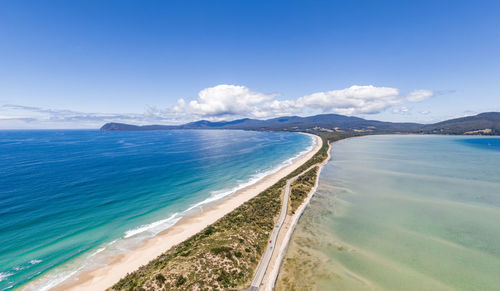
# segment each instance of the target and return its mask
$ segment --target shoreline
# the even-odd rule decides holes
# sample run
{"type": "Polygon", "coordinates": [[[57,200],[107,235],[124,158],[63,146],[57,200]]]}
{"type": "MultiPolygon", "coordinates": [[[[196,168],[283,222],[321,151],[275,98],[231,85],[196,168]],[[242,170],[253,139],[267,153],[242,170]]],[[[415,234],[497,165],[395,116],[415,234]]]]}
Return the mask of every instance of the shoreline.
{"type": "Polygon", "coordinates": [[[287,165],[272,173],[264,177],[255,183],[239,190],[224,199],[206,207],[202,212],[181,218],[176,224],[152,238],[146,240],[138,247],[130,252],[120,254],[115,257],[105,266],[78,274],[55,286],[50,290],[104,290],[112,286],[127,274],[136,270],[141,266],[146,264],[160,255],[172,247],[182,242],[232,211],[239,206],[257,195],[280,180],[285,177],[303,164],[319,151],[322,145],[322,139],[315,135],[303,133],[315,138],[315,143],[310,150],[294,160],[291,164],[287,165]]]}
{"type": "Polygon", "coordinates": [[[300,218],[304,212],[318,188],[320,175],[323,168],[331,159],[332,143],[329,143],[328,152],[327,150],[328,156],[320,165],[316,176],[316,181],[313,187],[310,191],[302,204],[297,209],[293,215],[287,217],[285,221],[285,226],[286,232],[280,234],[277,240],[275,248],[278,252],[273,255],[269,264],[269,268],[265,273],[261,288],[266,291],[270,291],[274,290],[276,283],[278,279],[282,263],[285,256],[286,255],[291,238],[300,219],[300,218]]]}
{"type": "MultiPolygon", "coordinates": [[[[276,290],[297,289],[343,289],[347,290],[385,288],[389,286],[399,286],[403,289],[451,289],[470,286],[482,286],[485,290],[499,284],[494,265],[485,263],[492,256],[487,254],[476,261],[479,266],[486,266],[479,276],[472,276],[473,281],[465,279],[456,284],[457,272],[462,279],[470,274],[470,270],[479,267],[462,267],[455,258],[469,252],[470,257],[459,261],[475,262],[475,248],[450,249],[460,238],[452,238],[446,242],[425,239],[437,234],[424,223],[416,228],[419,232],[411,232],[400,223],[426,205],[435,204],[436,193],[442,193],[441,188],[450,187],[449,196],[439,197],[440,204],[433,211],[440,215],[447,210],[447,203],[455,205],[458,198],[462,203],[466,198],[474,199],[475,190],[481,187],[485,196],[496,194],[495,187],[487,182],[495,179],[487,175],[477,176],[478,184],[469,185],[470,174],[458,175],[473,164],[483,169],[484,165],[496,167],[494,160],[490,161],[495,153],[484,147],[490,140],[473,140],[484,146],[472,147],[455,141],[469,139],[461,136],[450,139],[445,135],[414,138],[394,135],[386,137],[370,136],[365,139],[347,141],[333,145],[332,158],[325,170],[316,194],[299,221],[284,257],[278,279],[275,284],[276,290]],[[403,203],[400,210],[387,214],[400,219],[393,220],[389,217],[383,221],[374,222],[373,218],[380,214],[380,208],[371,204],[355,204],[367,197],[385,207],[396,194],[404,194],[413,198],[403,203]],[[354,245],[374,236],[370,231],[377,227],[388,227],[388,222],[392,223],[391,229],[398,229],[400,237],[392,237],[380,242],[379,245],[395,243],[382,251],[371,249],[371,244],[354,245]],[[412,260],[403,260],[405,264],[394,264],[380,269],[380,262],[402,257],[408,258],[407,253],[419,256],[425,264],[414,265],[412,260]],[[437,255],[450,272],[445,272],[450,280],[442,282],[443,268],[438,265],[424,276],[418,276],[426,269],[435,265],[437,255]],[[367,166],[364,159],[355,154],[376,143],[377,147],[365,152],[377,162],[367,166]],[[376,159],[388,154],[395,155],[394,163],[384,172],[376,171],[385,164],[383,159],[376,159]],[[385,196],[402,174],[408,178],[407,183],[398,185],[392,196],[385,196]],[[426,189],[414,188],[411,193],[405,192],[408,184],[421,185],[427,181],[432,181],[426,189]],[[429,155],[422,163],[420,152],[436,149],[439,160],[429,155]],[[371,222],[373,226],[365,229],[364,234],[357,233],[355,224],[371,222]],[[432,168],[436,163],[444,167],[434,175],[419,175],[432,168]],[[400,171],[400,163],[416,161],[416,166],[400,171]],[[365,183],[381,177],[388,178],[375,187],[365,183]],[[340,239],[338,229],[351,229],[346,239],[340,239]],[[403,267],[408,270],[397,274],[397,278],[392,277],[403,267]],[[352,217],[359,218],[360,212],[364,217],[352,223],[352,217]],[[423,202],[416,207],[414,196],[423,202]],[[364,181],[360,181],[356,176],[364,174],[364,181]],[[339,216],[345,224],[337,225],[339,216]],[[390,252],[396,248],[400,248],[398,253],[390,252]],[[488,162],[475,164],[479,159],[488,162]],[[463,161],[456,157],[467,156],[463,161]],[[355,263],[343,265],[347,261],[355,263]],[[338,164],[337,157],[343,160],[338,164]],[[405,214],[404,218],[399,217],[401,213],[405,214]],[[334,171],[329,171],[337,164],[334,171]],[[380,198],[388,198],[381,202],[380,198]],[[415,251],[415,246],[421,247],[415,251]],[[454,155],[448,156],[449,151],[454,155]],[[415,242],[420,237],[421,241],[415,242]]],[[[494,219],[483,220],[479,219],[468,225],[473,230],[479,225],[485,228],[483,233],[471,232],[484,240],[493,231],[486,229],[494,219]]],[[[471,208],[478,212],[487,212],[491,205],[484,204],[485,208],[459,203],[462,208],[450,210],[446,215],[461,215],[471,208]]],[[[442,229],[451,229],[455,225],[462,226],[455,220],[446,221],[442,229]]],[[[471,213],[465,220],[469,221],[478,215],[471,213]]]]}

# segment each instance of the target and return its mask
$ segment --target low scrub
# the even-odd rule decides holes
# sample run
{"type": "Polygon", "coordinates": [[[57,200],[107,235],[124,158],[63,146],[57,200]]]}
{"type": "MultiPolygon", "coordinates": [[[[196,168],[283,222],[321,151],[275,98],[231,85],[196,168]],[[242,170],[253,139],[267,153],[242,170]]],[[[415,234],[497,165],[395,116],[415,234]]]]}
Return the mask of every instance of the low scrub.
{"type": "MultiPolygon", "coordinates": [[[[249,286],[254,272],[262,256],[282,204],[281,195],[288,179],[296,176],[315,164],[322,162],[327,157],[328,143],[329,136],[322,136],[323,142],[322,148],[309,160],[292,173],[244,204],[187,240],[177,245],[132,273],[128,274],[109,290],[240,290],[249,286]]],[[[294,193],[299,197],[298,191],[306,191],[304,187],[314,184],[317,166],[297,180],[294,193]]]]}
{"type": "Polygon", "coordinates": [[[292,215],[297,209],[304,201],[314,186],[316,182],[317,173],[319,169],[318,165],[300,176],[293,182],[291,186],[290,199],[290,211],[292,215]]]}

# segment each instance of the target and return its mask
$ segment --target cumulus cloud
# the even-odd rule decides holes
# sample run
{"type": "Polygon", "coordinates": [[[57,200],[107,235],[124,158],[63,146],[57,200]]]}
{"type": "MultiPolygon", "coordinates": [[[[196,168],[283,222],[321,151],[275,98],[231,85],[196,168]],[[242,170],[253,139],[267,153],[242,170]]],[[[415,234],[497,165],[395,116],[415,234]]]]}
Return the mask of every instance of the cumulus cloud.
{"type": "Polygon", "coordinates": [[[371,85],[361,86],[355,85],[348,88],[315,93],[301,97],[297,99],[277,100],[277,94],[266,94],[251,90],[245,86],[225,85],[220,85],[200,91],[197,99],[188,102],[183,99],[178,99],[178,104],[171,111],[180,114],[194,115],[199,118],[214,120],[243,117],[264,118],[295,114],[308,114],[332,112],[345,115],[366,114],[374,114],[379,113],[393,106],[406,102],[419,102],[433,95],[432,91],[426,90],[415,90],[406,95],[401,94],[397,88],[385,87],[378,87],[371,85]]]}
{"type": "Polygon", "coordinates": [[[244,86],[228,85],[218,85],[218,86],[207,88],[200,91],[198,95],[198,99],[187,102],[183,99],[178,99],[178,105],[173,108],[173,112],[178,113],[185,113],[205,118],[221,118],[229,116],[259,116],[261,109],[257,106],[278,96],[276,94],[266,94],[254,91],[244,86]]]}
{"type": "Polygon", "coordinates": [[[381,113],[389,108],[400,108],[392,109],[394,113],[408,114],[408,110],[404,105],[409,102],[420,102],[434,95],[431,90],[416,90],[404,95],[397,88],[368,85],[361,86],[355,85],[344,89],[319,92],[293,99],[284,99],[273,93],[264,93],[252,90],[244,86],[223,84],[201,90],[194,100],[179,99],[176,106],[162,109],[151,105],[142,113],[123,114],[105,113],[90,113],[68,110],[51,109],[38,107],[7,104],[0,107],[0,127],[9,128],[20,128],[27,124],[31,127],[52,128],[98,127],[107,122],[120,122],[138,124],[178,124],[201,119],[214,120],[232,120],[246,117],[262,119],[288,115],[309,115],[321,113],[335,113],[347,115],[360,115],[381,113]]]}
{"type": "Polygon", "coordinates": [[[275,100],[263,103],[258,109],[253,112],[254,116],[258,118],[270,117],[283,116],[297,114],[301,114],[302,107],[294,100],[275,100]]]}
{"type": "Polygon", "coordinates": [[[297,105],[303,107],[321,110],[323,112],[334,112],[347,115],[360,114],[371,114],[378,113],[396,104],[401,103],[401,97],[398,89],[387,87],[376,87],[371,85],[365,86],[355,86],[344,89],[316,93],[302,97],[297,100],[297,105]]]}

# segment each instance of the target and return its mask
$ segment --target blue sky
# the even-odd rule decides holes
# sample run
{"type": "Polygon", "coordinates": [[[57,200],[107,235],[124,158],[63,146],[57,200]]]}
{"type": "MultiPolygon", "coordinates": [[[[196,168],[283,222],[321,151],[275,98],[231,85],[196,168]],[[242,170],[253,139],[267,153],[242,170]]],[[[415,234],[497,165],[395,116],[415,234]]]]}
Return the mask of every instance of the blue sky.
{"type": "Polygon", "coordinates": [[[286,114],[306,115],[331,112],[382,120],[429,122],[486,111],[500,111],[500,1],[87,1],[15,1],[0,1],[0,128],[94,128],[109,120],[141,124],[152,123],[172,124],[203,118],[213,120],[245,117],[266,118],[286,114]]]}

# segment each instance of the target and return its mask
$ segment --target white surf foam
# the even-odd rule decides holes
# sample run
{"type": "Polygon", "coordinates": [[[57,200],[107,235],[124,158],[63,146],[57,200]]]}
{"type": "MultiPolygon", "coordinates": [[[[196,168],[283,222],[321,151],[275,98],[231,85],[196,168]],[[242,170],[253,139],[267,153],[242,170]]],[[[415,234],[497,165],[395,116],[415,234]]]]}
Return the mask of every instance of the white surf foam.
{"type": "MultiPolygon", "coordinates": [[[[89,267],[91,262],[87,259],[104,250],[104,248],[101,248],[89,256],[81,261],[82,263],[78,264],[78,267],[74,267],[75,265],[70,266],[72,267],[62,267],[58,269],[53,270],[39,280],[34,281],[27,284],[28,285],[23,286],[21,290],[38,291],[47,291],[55,287],[64,282],[81,271],[89,267]]],[[[31,260],[30,263],[33,264],[38,264],[43,260],[31,260]]]]}
{"type": "Polygon", "coordinates": [[[306,150],[300,152],[296,155],[284,161],[277,166],[269,170],[252,175],[247,181],[241,182],[237,185],[229,189],[224,189],[211,192],[210,197],[192,205],[184,211],[180,213],[175,213],[167,219],[160,220],[149,224],[143,225],[135,229],[126,231],[124,238],[129,238],[138,234],[146,232],[151,232],[156,234],[171,227],[184,216],[192,210],[196,208],[201,208],[205,205],[215,202],[233,194],[238,191],[244,188],[255,184],[267,176],[277,172],[283,168],[291,164],[296,160],[312,150],[317,144],[316,138],[311,137],[312,144],[305,149],[306,150]]]}
{"type": "Polygon", "coordinates": [[[241,183],[234,187],[230,189],[225,189],[217,191],[212,191],[211,196],[202,201],[195,204],[188,208],[185,212],[189,211],[207,204],[220,200],[225,197],[231,195],[240,190],[251,185],[255,184],[260,181],[267,176],[277,172],[283,168],[292,164],[296,160],[312,150],[316,145],[316,139],[311,136],[312,144],[303,151],[279,164],[279,165],[267,171],[261,172],[251,176],[249,180],[241,183]]]}
{"type": "Polygon", "coordinates": [[[100,253],[106,249],[104,248],[99,248],[98,250],[90,255],[90,257],[92,257],[98,254],[99,253],[100,253]]]}
{"type": "Polygon", "coordinates": [[[5,280],[9,277],[13,275],[13,273],[7,272],[0,272],[0,282],[4,281],[5,280]]]}
{"type": "MultiPolygon", "coordinates": [[[[312,144],[303,151],[292,157],[284,161],[277,166],[269,170],[252,175],[247,181],[242,182],[235,186],[229,189],[224,189],[217,191],[213,191],[210,196],[202,201],[190,206],[184,211],[180,213],[173,213],[170,217],[147,224],[141,226],[137,228],[126,231],[122,239],[115,240],[109,243],[104,247],[98,249],[93,253],[87,256],[77,268],[69,268],[55,272],[50,273],[40,281],[29,284],[22,290],[35,290],[46,291],[62,283],[81,271],[91,268],[94,258],[100,253],[106,251],[106,253],[102,256],[106,256],[109,248],[116,248],[121,249],[120,244],[140,234],[146,233],[153,236],[173,226],[184,216],[195,208],[200,208],[204,205],[215,202],[233,194],[239,190],[252,185],[258,182],[267,176],[274,173],[291,164],[296,160],[312,150],[316,145],[316,139],[312,137],[312,144]]],[[[38,260],[32,260],[34,262],[39,264],[38,260]]]]}
{"type": "Polygon", "coordinates": [[[76,270],[68,272],[64,272],[57,274],[59,275],[54,276],[48,280],[48,283],[41,286],[36,287],[36,285],[34,289],[23,289],[26,290],[32,290],[47,291],[60,284],[71,277],[72,276],[76,274],[81,270],[83,269],[83,265],[82,267],[76,269],[76,270]]]}
{"type": "Polygon", "coordinates": [[[143,225],[135,229],[130,230],[125,232],[125,234],[124,238],[128,238],[141,233],[146,232],[158,233],[173,225],[181,218],[179,214],[177,213],[172,214],[169,218],[157,221],[149,224],[143,225]]]}

